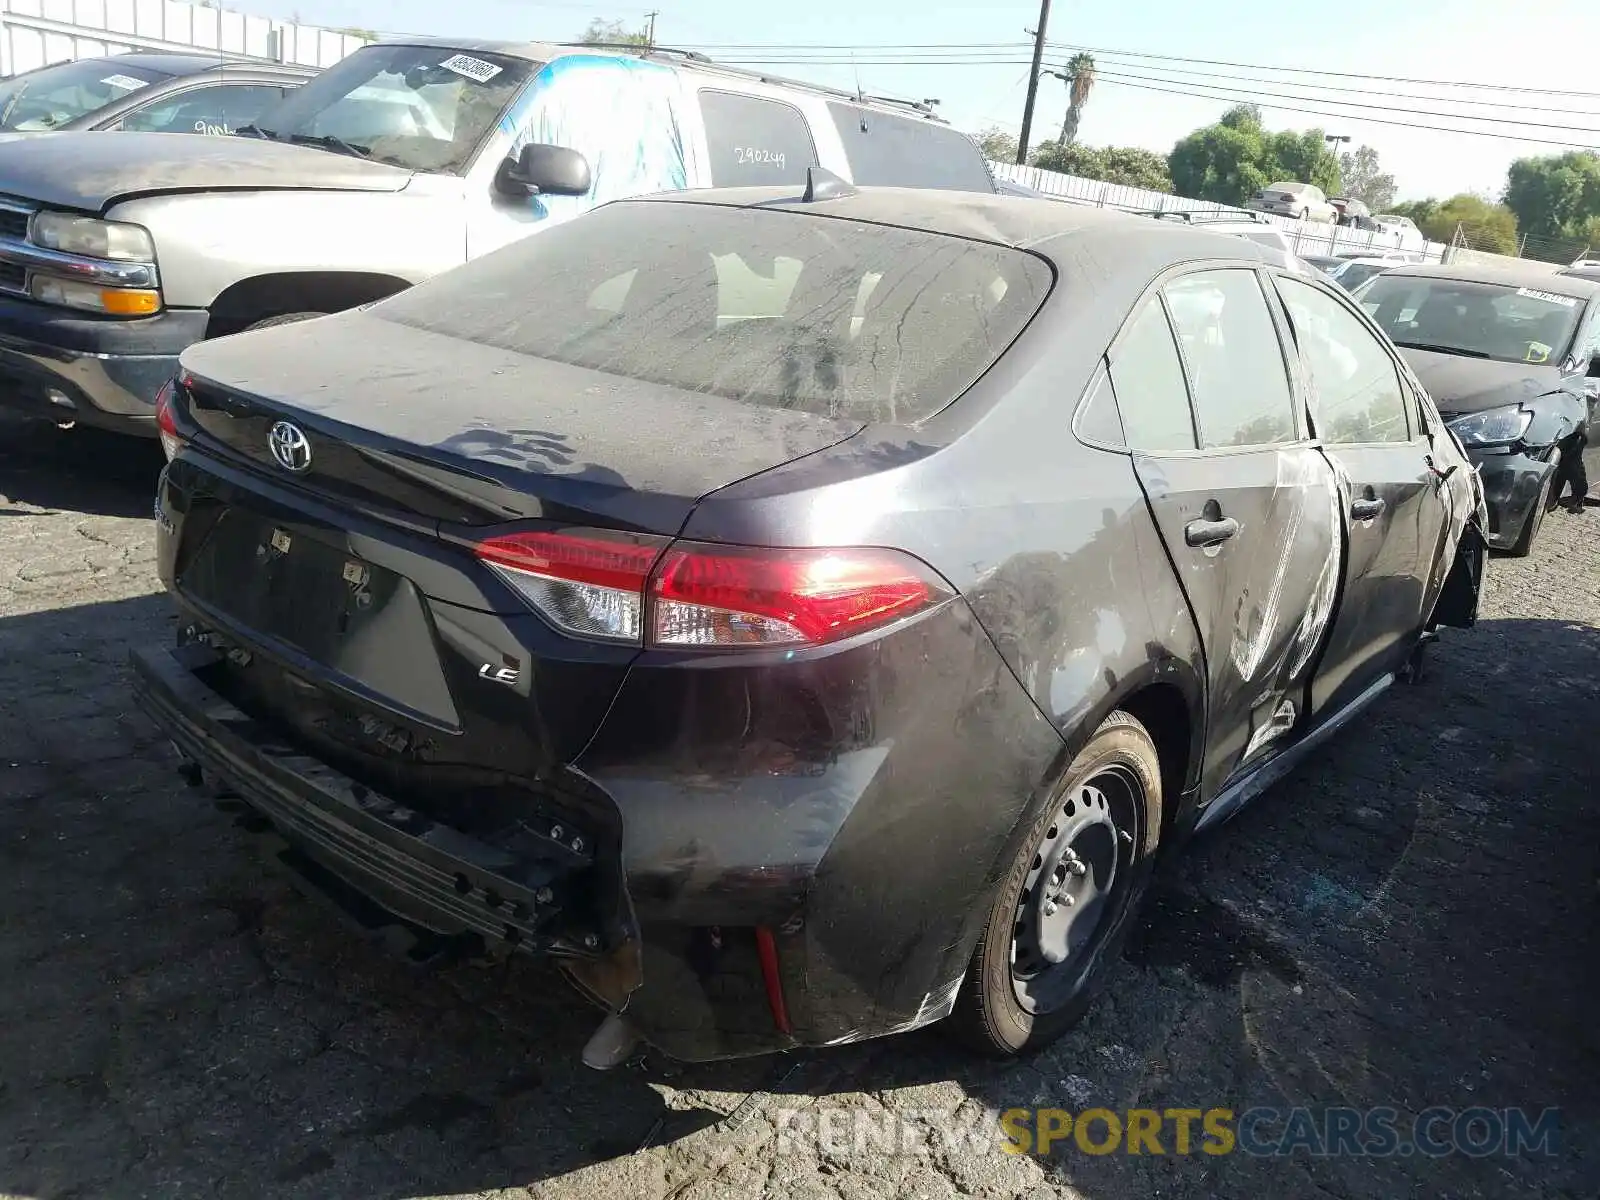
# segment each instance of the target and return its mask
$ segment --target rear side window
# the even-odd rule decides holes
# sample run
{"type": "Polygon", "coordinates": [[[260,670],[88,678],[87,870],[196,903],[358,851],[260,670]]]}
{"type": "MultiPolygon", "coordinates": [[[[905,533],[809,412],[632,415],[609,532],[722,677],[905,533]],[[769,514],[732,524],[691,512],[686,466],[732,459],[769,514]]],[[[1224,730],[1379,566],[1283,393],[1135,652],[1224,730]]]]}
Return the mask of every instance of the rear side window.
{"type": "Polygon", "coordinates": [[[1161,453],[1196,449],[1196,438],[1182,367],[1167,317],[1159,300],[1148,300],[1126,329],[1110,357],[1110,376],[1128,447],[1138,451],[1161,453]]]}
{"type": "Polygon", "coordinates": [[[1301,354],[1310,369],[1314,386],[1313,414],[1318,435],[1331,443],[1405,442],[1410,438],[1404,395],[1396,365],[1375,336],[1357,318],[1334,299],[1311,286],[1282,277],[1276,282],[1293,324],[1301,354]]]}
{"type": "Polygon", "coordinates": [[[611,374],[750,403],[866,422],[915,423],[945,408],[1002,354],[1042,304],[1053,283],[1052,271],[1040,258],[1006,247],[918,231],[790,212],[685,202],[618,202],[437,276],[374,306],[373,314],[404,325],[611,374]]]}
{"type": "Polygon", "coordinates": [[[910,118],[840,102],[827,104],[848,158],[854,183],[865,185],[912,187],[994,193],[994,185],[982,156],[975,143],[956,130],[930,120],[910,118]]]}
{"type": "Polygon", "coordinates": [[[1278,335],[1255,272],[1241,269],[1223,269],[1184,276],[1167,285],[1165,292],[1186,365],[1203,449],[1267,445],[1295,441],[1297,431],[1286,365],[1278,335]]]}
{"type": "Polygon", "coordinates": [[[708,143],[712,186],[765,186],[804,182],[807,168],[818,161],[806,117],[794,106],[775,100],[715,90],[702,90],[699,94],[708,143]]]}

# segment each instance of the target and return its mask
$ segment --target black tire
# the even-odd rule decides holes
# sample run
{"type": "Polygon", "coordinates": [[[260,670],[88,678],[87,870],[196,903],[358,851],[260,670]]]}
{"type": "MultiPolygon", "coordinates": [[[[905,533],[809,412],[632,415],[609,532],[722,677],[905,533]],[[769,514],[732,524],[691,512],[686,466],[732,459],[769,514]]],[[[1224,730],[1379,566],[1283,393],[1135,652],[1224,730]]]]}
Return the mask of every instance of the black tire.
{"type": "Polygon", "coordinates": [[[295,323],[329,314],[314,311],[297,312],[281,314],[259,320],[244,327],[240,332],[247,332],[265,328],[295,323]]]}
{"type": "Polygon", "coordinates": [[[1552,489],[1555,471],[1548,473],[1536,501],[1525,522],[1516,542],[1505,552],[1507,557],[1520,558],[1529,556],[1536,537],[1551,506],[1552,489]]]}
{"type": "MultiPolygon", "coordinates": [[[[1116,960],[1147,889],[1162,825],[1162,789],[1157,749],[1142,723],[1120,710],[1111,714],[1064,772],[1051,803],[1029,829],[1016,858],[1001,883],[976,946],[950,1024],[950,1031],[978,1052],[1001,1059],[1030,1054],[1058,1039],[1086,1013],[1106,966],[1116,960]],[[1099,915],[1080,948],[1061,961],[1046,965],[1026,980],[1019,980],[1012,961],[1026,961],[1013,945],[1023,937],[1024,886],[1050,852],[1054,829],[1073,820],[1075,800],[1097,792],[1106,801],[1113,793],[1115,866],[1106,900],[1094,900],[1099,915]],[[1026,1007],[1018,992],[1034,980],[1046,980],[1052,1000],[1046,1009],[1026,1007]]],[[[1051,885],[1042,874],[1027,891],[1037,903],[1039,888],[1051,885]]]]}

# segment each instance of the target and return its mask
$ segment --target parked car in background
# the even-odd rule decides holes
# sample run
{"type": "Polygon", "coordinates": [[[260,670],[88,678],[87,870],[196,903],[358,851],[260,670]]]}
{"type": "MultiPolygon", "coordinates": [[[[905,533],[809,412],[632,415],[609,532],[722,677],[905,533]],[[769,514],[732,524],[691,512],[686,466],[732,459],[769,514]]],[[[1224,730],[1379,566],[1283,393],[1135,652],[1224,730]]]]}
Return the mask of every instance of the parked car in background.
{"type": "Polygon", "coordinates": [[[1329,198],[1329,203],[1335,208],[1337,224],[1344,226],[1355,226],[1371,218],[1370,210],[1364,203],[1351,197],[1338,196],[1329,198]]]}
{"type": "Polygon", "coordinates": [[[1549,273],[1534,265],[1487,266],[1449,265],[1399,265],[1371,278],[1354,294],[1364,309],[1400,349],[1482,474],[1488,508],[1490,545],[1519,556],[1528,554],[1548,509],[1559,458],[1574,449],[1577,433],[1593,414],[1600,387],[1600,283],[1549,273]]]}
{"type": "Polygon", "coordinates": [[[1258,192],[1247,203],[1247,207],[1254,210],[1302,220],[1331,223],[1338,223],[1338,210],[1327,199],[1321,190],[1310,184],[1280,181],[1258,192]]]}
{"type": "Polygon", "coordinates": [[[1331,272],[1344,264],[1345,260],[1337,256],[1308,254],[1300,256],[1301,260],[1317,270],[1327,274],[1331,272]]]}
{"type": "Polygon", "coordinates": [[[1366,261],[1400,263],[1418,261],[1415,253],[1398,250],[1388,250],[1367,248],[1359,251],[1342,251],[1336,256],[1345,261],[1360,260],[1366,261]]]}
{"type": "Polygon", "coordinates": [[[1377,225],[1385,230],[1413,237],[1418,240],[1425,240],[1424,236],[1420,230],[1409,217],[1391,214],[1381,214],[1371,218],[1377,225]]]}
{"type": "Polygon", "coordinates": [[[1268,251],[1275,265],[1291,271],[1308,273],[1313,269],[1294,252],[1291,241],[1280,229],[1264,219],[1245,212],[1190,210],[1146,210],[1135,214],[1173,222],[1179,222],[1209,232],[1244,238],[1268,251]]]}
{"type": "Polygon", "coordinates": [[[178,643],[134,652],[139,705],[191,760],[188,775],[236,793],[279,829],[335,896],[359,895],[438,943],[489,955],[548,954],[605,1013],[584,1060],[614,1067],[641,1037],[674,1057],[698,1060],[859,1041],[945,1018],[992,1055],[1036,1051],[1077,1022],[1136,917],[1157,850],[1225,819],[1372,703],[1440,625],[1473,623],[1483,558],[1476,477],[1388,342],[1335,285],[1283,270],[1255,243],[1103,210],[920,189],[855,189],[814,172],[810,184],[622,200],[366,308],[190,347],[160,412],[169,460],[157,496],[157,563],[180,611],[178,643]]]}
{"type": "Polygon", "coordinates": [[[215,54],[141,51],[55,63],[0,80],[0,132],[126,131],[227,134],[250,122],[316,73],[314,69],[295,65],[221,59],[215,54]]]}
{"type": "Polygon", "coordinates": [[[993,193],[993,181],[977,144],[916,104],[875,99],[718,65],[701,56],[635,47],[632,51],[529,43],[415,39],[365,45],[228,138],[172,138],[129,132],[112,139],[70,132],[0,144],[0,375],[0,405],[43,419],[155,436],[154,399],[184,348],[197,340],[362,305],[617,197],[663,190],[802,182],[815,162],[858,182],[993,193]]]}
{"type": "Polygon", "coordinates": [[[1563,269],[1557,273],[1562,276],[1600,281],[1600,261],[1591,265],[1577,265],[1563,269]]]}
{"type": "Polygon", "coordinates": [[[1570,265],[1569,269],[1582,270],[1600,270],[1600,260],[1588,258],[1579,258],[1570,265]]]}
{"type": "Polygon", "coordinates": [[[1329,276],[1348,290],[1353,290],[1372,276],[1396,266],[1398,261],[1383,257],[1349,256],[1336,268],[1328,272],[1329,276]]]}
{"type": "Polygon", "coordinates": [[[1025,198],[1049,200],[1053,202],[1092,207],[1100,207],[1093,202],[1082,198],[1047,192],[1011,180],[996,176],[994,182],[996,194],[1008,195],[1025,198]]]}

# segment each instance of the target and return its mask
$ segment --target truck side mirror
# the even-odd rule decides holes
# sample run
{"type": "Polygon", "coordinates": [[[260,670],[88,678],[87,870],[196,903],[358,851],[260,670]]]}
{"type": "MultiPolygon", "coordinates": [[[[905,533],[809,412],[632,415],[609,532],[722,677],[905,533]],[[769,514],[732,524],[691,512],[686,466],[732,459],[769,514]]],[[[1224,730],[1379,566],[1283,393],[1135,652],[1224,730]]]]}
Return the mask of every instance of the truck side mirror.
{"type": "Polygon", "coordinates": [[[494,184],[496,190],[505,195],[520,198],[537,195],[586,195],[593,185],[590,165],[582,154],[567,147],[545,144],[531,144],[523,147],[518,156],[505,158],[497,172],[494,184]]]}

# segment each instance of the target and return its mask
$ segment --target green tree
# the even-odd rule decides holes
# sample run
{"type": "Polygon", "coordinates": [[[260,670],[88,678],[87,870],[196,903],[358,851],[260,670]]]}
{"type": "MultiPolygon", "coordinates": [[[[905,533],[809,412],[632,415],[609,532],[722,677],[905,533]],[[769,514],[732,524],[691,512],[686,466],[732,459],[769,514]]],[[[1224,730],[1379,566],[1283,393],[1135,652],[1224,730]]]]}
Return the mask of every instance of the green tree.
{"type": "Polygon", "coordinates": [[[1074,143],[1080,126],[1082,113],[1093,87],[1096,69],[1095,60],[1091,54],[1080,52],[1070,57],[1061,76],[1069,85],[1069,101],[1060,138],[1060,144],[1067,145],[1074,143]]]}
{"type": "Polygon", "coordinates": [[[1518,219],[1509,208],[1484,197],[1463,193],[1443,201],[1428,199],[1393,205],[1390,211],[1410,218],[1429,240],[1448,243],[1452,241],[1459,226],[1470,249],[1501,254],[1516,254],[1518,247],[1518,219]]]}
{"type": "Polygon", "coordinates": [[[1015,163],[1017,155],[1017,138],[1013,135],[997,126],[992,126],[978,132],[974,138],[985,158],[991,161],[1005,163],[1015,163]]]}
{"type": "Polygon", "coordinates": [[[1045,143],[1032,153],[1029,160],[1031,165],[1040,169],[1090,179],[1103,179],[1106,167],[1104,151],[1096,148],[1074,143],[1045,143]]]}
{"type": "Polygon", "coordinates": [[[1540,239],[1581,238],[1583,229],[1591,218],[1600,217],[1600,156],[1592,152],[1574,152],[1555,156],[1518,159],[1509,168],[1504,200],[1525,233],[1540,239]]]}
{"type": "Polygon", "coordinates": [[[1256,192],[1274,182],[1293,180],[1312,184],[1331,194],[1338,192],[1341,182],[1339,160],[1328,148],[1322,130],[1268,132],[1263,126],[1258,106],[1241,105],[1229,110],[1216,124],[1198,129],[1177,143],[1168,158],[1169,174],[1177,192],[1183,196],[1240,206],[1256,192]]]}
{"type": "Polygon", "coordinates": [[[1030,159],[1030,164],[1041,169],[1068,174],[1083,178],[1171,193],[1174,188],[1164,161],[1158,154],[1139,147],[1090,147],[1075,143],[1048,143],[1034,152],[1030,159]]]}
{"type": "Polygon", "coordinates": [[[1342,193],[1364,203],[1373,214],[1388,212],[1396,197],[1397,189],[1394,176],[1380,171],[1378,152],[1372,148],[1364,145],[1353,151],[1341,155],[1339,160],[1342,178],[1342,193]]]}
{"type": "Polygon", "coordinates": [[[592,45],[616,44],[621,45],[647,46],[651,43],[648,34],[642,30],[630,30],[623,21],[593,18],[580,38],[581,43],[592,45]]]}

